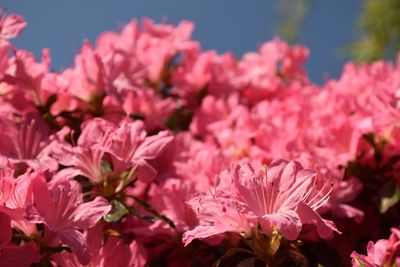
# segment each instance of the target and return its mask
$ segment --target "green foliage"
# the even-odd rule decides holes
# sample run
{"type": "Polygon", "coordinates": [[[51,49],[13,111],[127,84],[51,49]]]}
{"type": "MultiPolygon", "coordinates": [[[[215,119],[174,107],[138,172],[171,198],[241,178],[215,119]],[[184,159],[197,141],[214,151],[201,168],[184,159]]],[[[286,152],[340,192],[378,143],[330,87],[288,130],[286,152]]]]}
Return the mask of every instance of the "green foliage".
{"type": "MultiPolygon", "coordinates": [[[[381,59],[394,59],[400,51],[400,0],[364,0],[362,4],[362,10],[356,26],[355,41],[346,47],[345,51],[357,62],[372,62],[381,59]]],[[[281,37],[289,42],[293,43],[298,41],[298,36],[302,25],[310,11],[314,0],[300,0],[296,1],[290,0],[278,0],[277,6],[280,19],[277,28],[278,33],[281,37]]]]}
{"type": "Polygon", "coordinates": [[[359,20],[358,29],[360,33],[357,41],[350,45],[350,53],[354,59],[359,62],[371,62],[380,59],[392,59],[400,50],[400,1],[396,0],[364,0],[364,2],[361,15],[359,20]]]}

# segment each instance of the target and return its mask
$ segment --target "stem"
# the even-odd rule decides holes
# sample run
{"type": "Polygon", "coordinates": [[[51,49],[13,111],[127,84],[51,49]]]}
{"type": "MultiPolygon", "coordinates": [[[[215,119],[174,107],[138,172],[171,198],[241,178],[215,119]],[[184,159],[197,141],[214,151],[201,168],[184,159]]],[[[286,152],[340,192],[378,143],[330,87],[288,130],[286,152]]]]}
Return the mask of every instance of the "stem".
{"type": "MultiPolygon", "coordinates": [[[[176,229],[176,227],[173,221],[164,215],[163,215],[159,213],[150,205],[146,202],[142,200],[135,196],[129,195],[125,195],[135,200],[137,204],[138,204],[147,211],[153,215],[158,219],[163,221],[168,224],[171,228],[176,229]]],[[[127,207],[129,211],[130,210],[133,208],[127,207]]],[[[137,213],[136,210],[135,212],[137,213]]]]}

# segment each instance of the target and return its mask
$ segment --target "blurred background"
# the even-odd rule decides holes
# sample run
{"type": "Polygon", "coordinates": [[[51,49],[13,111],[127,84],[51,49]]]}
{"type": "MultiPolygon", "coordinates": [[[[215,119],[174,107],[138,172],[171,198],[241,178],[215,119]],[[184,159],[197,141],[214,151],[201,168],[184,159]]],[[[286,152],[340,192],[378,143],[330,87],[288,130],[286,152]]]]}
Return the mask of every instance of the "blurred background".
{"type": "Polygon", "coordinates": [[[93,43],[99,33],[109,30],[118,30],[133,18],[149,17],[158,22],[167,22],[176,24],[182,20],[192,20],[196,25],[193,39],[200,41],[204,50],[213,49],[221,53],[232,51],[238,58],[248,51],[254,51],[264,42],[278,36],[292,43],[301,43],[310,49],[311,53],[306,67],[312,81],[320,85],[329,78],[338,78],[344,63],[349,60],[364,61],[371,61],[382,58],[393,60],[400,44],[400,0],[332,0],[328,1],[306,0],[254,0],[250,1],[228,0],[206,0],[198,1],[176,0],[112,0],[70,0],[66,1],[40,0],[31,1],[27,0],[1,0],[0,5],[10,13],[20,13],[29,23],[24,33],[14,41],[16,47],[30,50],[39,58],[42,48],[50,48],[53,70],[59,70],[72,64],[74,56],[80,49],[83,40],[88,39],[93,43]]]}

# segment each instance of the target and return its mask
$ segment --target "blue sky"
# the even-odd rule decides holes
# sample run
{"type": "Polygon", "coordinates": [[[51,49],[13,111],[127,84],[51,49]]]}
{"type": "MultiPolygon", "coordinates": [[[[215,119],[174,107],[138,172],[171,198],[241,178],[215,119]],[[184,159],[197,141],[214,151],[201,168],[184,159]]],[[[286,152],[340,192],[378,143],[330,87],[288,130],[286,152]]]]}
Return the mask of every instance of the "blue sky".
{"type": "MultiPolygon", "coordinates": [[[[0,5],[6,8],[9,13],[18,13],[24,16],[28,23],[28,27],[22,35],[14,41],[17,47],[27,49],[39,56],[42,48],[47,47],[51,50],[53,69],[57,70],[69,66],[73,62],[74,54],[78,52],[84,38],[94,42],[98,34],[106,30],[118,30],[124,24],[135,18],[149,17],[158,22],[164,19],[175,24],[182,20],[187,19],[195,22],[196,26],[193,39],[200,41],[204,49],[214,49],[221,53],[232,50],[238,58],[246,51],[254,51],[262,43],[276,36],[276,26],[279,17],[276,6],[276,0],[254,0],[250,1],[230,0],[204,0],[200,1],[178,0],[72,0],[65,1],[47,0],[2,0],[0,5]]],[[[310,49],[311,55],[306,65],[308,72],[313,82],[321,83],[328,77],[338,77],[344,64],[348,59],[340,55],[339,49],[352,40],[354,32],[354,25],[360,10],[361,0],[340,0],[320,1],[314,0],[313,7],[301,30],[299,41],[310,49]]]]}

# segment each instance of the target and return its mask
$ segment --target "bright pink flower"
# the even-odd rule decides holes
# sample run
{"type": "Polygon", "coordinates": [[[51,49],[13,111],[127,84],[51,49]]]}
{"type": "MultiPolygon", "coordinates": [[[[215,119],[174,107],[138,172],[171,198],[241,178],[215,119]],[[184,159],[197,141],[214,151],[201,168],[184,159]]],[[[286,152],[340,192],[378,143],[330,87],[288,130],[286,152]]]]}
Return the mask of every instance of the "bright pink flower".
{"type": "Polygon", "coordinates": [[[142,89],[130,90],[126,90],[123,99],[122,107],[125,114],[129,116],[143,116],[143,120],[147,131],[153,131],[160,128],[162,129],[165,128],[165,122],[175,109],[176,103],[169,98],[163,99],[158,95],[157,95],[155,91],[148,88],[140,88],[142,89]]]}
{"type": "MultiPolygon", "coordinates": [[[[28,242],[21,247],[11,243],[12,233],[12,225],[23,226],[19,228],[24,231],[26,229],[22,223],[19,224],[17,221],[21,222],[23,220],[23,210],[13,206],[14,200],[18,196],[17,193],[20,193],[16,187],[18,188],[18,184],[21,177],[19,177],[16,183],[12,177],[12,170],[4,158],[0,158],[0,238],[0,267],[17,266],[30,266],[31,263],[39,261],[41,257],[36,244],[32,241],[28,242]]],[[[27,235],[28,234],[33,232],[26,231],[27,235]]]]}
{"type": "Polygon", "coordinates": [[[212,72],[211,72],[214,59],[218,56],[215,51],[210,51],[201,53],[199,47],[192,47],[194,48],[183,52],[183,58],[182,62],[175,71],[172,76],[172,81],[175,86],[172,91],[175,92],[187,101],[191,106],[195,106],[199,101],[199,94],[201,90],[205,90],[212,77],[212,72]]]}
{"type": "Polygon", "coordinates": [[[368,244],[367,249],[367,255],[361,255],[356,252],[351,253],[353,267],[359,267],[392,266],[400,266],[400,230],[395,228],[391,228],[392,233],[388,239],[383,239],[379,240],[374,244],[371,240],[368,244]]]}
{"type": "Polygon", "coordinates": [[[10,47],[8,43],[0,40],[0,82],[9,65],[9,51],[10,47]]]}
{"type": "Polygon", "coordinates": [[[102,119],[94,119],[85,122],[82,128],[82,132],[78,140],[77,146],[73,147],[67,144],[61,144],[54,149],[57,158],[62,164],[72,167],[64,171],[65,175],[68,170],[69,176],[84,175],[94,182],[99,183],[105,179],[102,172],[102,165],[106,153],[112,156],[112,162],[115,168],[116,173],[125,171],[127,169],[118,169],[118,167],[124,167],[129,169],[134,165],[138,166],[137,174],[138,178],[144,181],[151,181],[158,172],[149,163],[149,161],[157,158],[166,145],[172,141],[173,137],[166,131],[162,131],[153,136],[145,136],[147,135],[143,128],[143,123],[139,121],[128,123],[123,120],[119,126],[102,119]]]}
{"type": "Polygon", "coordinates": [[[17,228],[23,232],[28,236],[33,236],[37,233],[37,229],[35,224],[26,220],[24,217],[24,210],[27,205],[31,205],[33,202],[33,198],[31,186],[31,181],[38,175],[42,174],[35,172],[31,173],[27,172],[12,180],[14,186],[13,190],[6,202],[5,206],[3,211],[10,216],[11,220],[11,225],[17,228]]]}
{"type": "Polygon", "coordinates": [[[183,237],[184,244],[188,244],[195,238],[204,238],[226,232],[236,232],[246,236],[250,234],[251,228],[260,224],[265,232],[270,234],[276,226],[288,240],[295,240],[300,233],[303,224],[314,224],[318,233],[323,238],[328,238],[332,236],[332,231],[337,231],[332,222],[324,220],[318,215],[317,210],[328,200],[330,191],[325,190],[332,185],[327,185],[321,188],[316,187],[316,173],[310,170],[304,169],[298,162],[279,160],[273,162],[265,173],[256,174],[250,165],[245,163],[234,165],[231,170],[222,172],[217,179],[215,189],[210,189],[210,193],[200,195],[190,200],[189,204],[197,214],[201,222],[195,229],[186,232],[183,237]]]}
{"type": "Polygon", "coordinates": [[[82,264],[75,255],[67,252],[63,252],[58,254],[53,257],[55,262],[62,266],[69,267],[85,266],[88,267],[106,267],[110,266],[121,267],[127,266],[140,267],[145,266],[147,258],[146,249],[138,242],[134,240],[130,244],[121,238],[110,236],[104,236],[104,232],[103,225],[97,225],[97,226],[87,231],[85,234],[86,239],[87,239],[92,258],[89,264],[82,264]]]}
{"type": "Polygon", "coordinates": [[[7,246],[0,249],[0,267],[7,267],[11,266],[22,267],[27,267],[32,266],[32,263],[38,262],[41,258],[38,247],[36,245],[33,241],[30,241],[25,244],[21,246],[18,246],[11,244],[7,246]]]}
{"type": "Polygon", "coordinates": [[[147,161],[154,159],[159,156],[164,147],[174,139],[168,131],[162,131],[155,135],[146,137],[146,133],[143,129],[143,124],[139,122],[128,123],[122,122],[119,128],[115,130],[108,141],[108,143],[102,148],[107,152],[114,156],[119,160],[131,163],[138,166],[138,177],[143,181],[150,181],[156,176],[157,172],[147,161]]]}
{"type": "Polygon", "coordinates": [[[75,64],[74,68],[66,70],[62,75],[69,80],[69,85],[68,90],[73,96],[86,102],[89,104],[95,104],[94,102],[98,100],[104,93],[106,89],[105,70],[102,62],[100,58],[96,53],[88,41],[85,41],[82,48],[81,54],[77,55],[75,59],[75,64]]]}
{"type": "Polygon", "coordinates": [[[7,76],[5,80],[7,82],[13,87],[13,98],[19,98],[18,100],[14,99],[14,106],[19,107],[20,111],[26,109],[30,106],[20,107],[21,103],[18,102],[22,96],[18,94],[23,94],[24,99],[30,103],[30,105],[40,106],[44,106],[50,95],[58,93],[51,87],[44,87],[45,83],[44,82],[45,78],[49,75],[51,61],[49,49],[42,49],[42,55],[41,62],[38,62],[35,57],[31,52],[24,50],[17,50],[15,56],[9,63],[10,67],[7,71],[7,76]]]}
{"type": "MultiPolygon", "coordinates": [[[[162,186],[159,187],[154,184],[150,193],[151,200],[150,202],[160,213],[164,215],[168,218],[173,221],[177,231],[183,232],[195,226],[198,222],[198,221],[192,209],[185,203],[195,191],[194,190],[193,183],[191,181],[187,181],[179,179],[169,178],[165,182],[162,186]]],[[[163,226],[170,227],[165,225],[163,226]]]]}
{"type": "Polygon", "coordinates": [[[15,187],[15,182],[13,179],[13,170],[9,161],[4,157],[0,156],[0,205],[4,205],[10,198],[14,193],[15,187]]]}
{"type": "Polygon", "coordinates": [[[175,148],[176,150],[174,154],[175,158],[173,164],[175,168],[175,173],[183,179],[191,181],[198,192],[206,192],[213,183],[216,174],[228,166],[229,166],[230,160],[224,157],[221,150],[212,142],[201,142],[195,139],[190,134],[182,133],[177,135],[175,139],[176,141],[175,148]]]}
{"type": "Polygon", "coordinates": [[[151,19],[143,19],[142,22],[144,31],[139,36],[136,46],[137,56],[140,62],[146,67],[149,79],[151,81],[156,83],[160,81],[165,64],[177,53],[181,50],[189,46],[193,46],[193,42],[189,40],[194,26],[191,22],[185,21],[182,22],[175,28],[169,25],[161,24],[157,25],[151,19]]]}
{"type": "Polygon", "coordinates": [[[101,183],[104,179],[103,174],[101,171],[101,166],[103,159],[104,151],[94,147],[97,143],[107,143],[110,134],[116,126],[102,119],[87,120],[82,126],[82,132],[75,147],[65,142],[60,142],[52,148],[52,155],[62,164],[71,167],[63,170],[64,174],[71,177],[71,178],[77,175],[82,175],[88,178],[95,183],[101,183]]]}
{"type": "Polygon", "coordinates": [[[80,190],[80,185],[74,182],[65,180],[55,182],[50,185],[46,184],[43,176],[36,176],[32,182],[32,188],[34,199],[33,205],[27,206],[25,212],[25,218],[32,222],[45,224],[48,228],[56,233],[62,242],[69,246],[82,264],[86,264],[90,262],[90,254],[87,243],[81,231],[92,227],[106,214],[111,210],[111,205],[105,199],[98,197],[91,201],[84,203],[82,197],[80,190]]]}
{"type": "Polygon", "coordinates": [[[30,241],[25,244],[21,246],[16,245],[11,243],[12,232],[11,223],[9,216],[1,212],[1,206],[0,208],[0,230],[1,228],[0,237],[0,267],[7,267],[12,266],[25,267],[31,266],[32,263],[37,262],[41,259],[38,248],[34,242],[30,241]]]}
{"type": "Polygon", "coordinates": [[[331,197],[325,206],[329,210],[336,216],[334,217],[343,218],[354,218],[357,223],[361,223],[364,217],[364,213],[360,210],[353,207],[346,203],[352,202],[358,195],[362,189],[362,183],[355,178],[346,180],[342,180],[335,184],[332,190],[331,197]]]}
{"type": "Polygon", "coordinates": [[[43,121],[35,119],[27,119],[17,124],[9,120],[0,118],[0,126],[6,128],[9,130],[1,133],[0,134],[0,154],[8,157],[12,163],[18,164],[19,163],[23,163],[36,170],[40,168],[44,169],[55,170],[58,166],[56,161],[50,157],[51,138],[49,136],[49,130],[43,121]]]}
{"type": "Polygon", "coordinates": [[[308,83],[308,79],[305,72],[303,65],[308,56],[308,50],[304,47],[299,45],[292,47],[280,39],[276,38],[275,39],[262,45],[258,53],[252,52],[246,53],[238,64],[238,73],[233,79],[236,86],[242,89],[244,96],[252,103],[256,103],[262,100],[280,96],[290,89],[292,85],[301,86],[308,83]]]}
{"type": "Polygon", "coordinates": [[[26,22],[25,21],[20,15],[14,14],[6,15],[4,11],[1,8],[0,13],[0,39],[11,39],[18,36],[23,31],[26,26],[26,22]]]}

